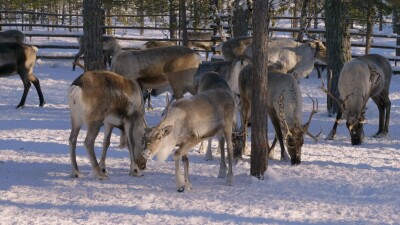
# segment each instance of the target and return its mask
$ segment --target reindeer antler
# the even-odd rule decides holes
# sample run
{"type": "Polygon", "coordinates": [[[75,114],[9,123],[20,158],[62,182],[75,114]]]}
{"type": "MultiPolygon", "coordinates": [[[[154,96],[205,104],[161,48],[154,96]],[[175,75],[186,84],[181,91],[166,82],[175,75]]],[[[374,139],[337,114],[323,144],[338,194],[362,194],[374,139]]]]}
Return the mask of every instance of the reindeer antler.
{"type": "Polygon", "coordinates": [[[311,122],[311,120],[314,114],[316,114],[318,111],[318,101],[316,98],[315,100],[312,98],[307,94],[308,97],[312,100],[313,104],[313,108],[310,114],[309,119],[307,123],[303,125],[303,132],[310,136],[316,143],[318,141],[318,137],[321,135],[322,131],[322,128],[320,131],[317,135],[312,135],[308,130],[309,126],[311,122]],[[316,103],[316,109],[315,106],[315,101],[316,103]]]}
{"type": "MultiPolygon", "coordinates": [[[[319,88],[323,91],[332,98],[332,99],[336,101],[340,108],[343,113],[345,111],[343,107],[343,103],[347,100],[350,95],[353,95],[351,94],[350,94],[342,101],[338,99],[329,91],[325,88],[324,82],[323,78],[321,78],[322,86],[319,88]]],[[[332,71],[330,68],[330,77],[332,77],[332,71]]]]}
{"type": "Polygon", "coordinates": [[[74,62],[71,64],[76,65],[84,70],[85,73],[87,70],[80,62],[74,62]]]}

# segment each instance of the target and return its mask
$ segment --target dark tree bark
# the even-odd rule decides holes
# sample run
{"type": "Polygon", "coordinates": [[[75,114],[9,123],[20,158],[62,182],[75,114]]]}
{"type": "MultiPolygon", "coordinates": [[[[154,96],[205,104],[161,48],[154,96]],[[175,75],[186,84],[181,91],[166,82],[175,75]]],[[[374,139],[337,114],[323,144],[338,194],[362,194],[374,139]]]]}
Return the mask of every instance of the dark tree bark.
{"type": "Polygon", "coordinates": [[[176,39],[176,33],[178,25],[177,20],[177,14],[176,5],[174,0],[169,0],[169,13],[170,13],[169,17],[169,21],[170,27],[169,26],[170,38],[172,39],[176,39]]]}
{"type": "Polygon", "coordinates": [[[186,1],[184,0],[179,0],[179,6],[180,22],[180,26],[182,41],[182,45],[184,46],[188,46],[187,28],[186,11],[186,1]]]}
{"type": "Polygon", "coordinates": [[[86,70],[104,70],[105,66],[103,62],[103,48],[102,43],[103,29],[102,25],[104,17],[102,16],[104,15],[101,5],[100,0],[83,0],[83,35],[85,54],[84,61],[86,70]]]}
{"type": "Polygon", "coordinates": [[[242,4],[247,4],[247,2],[245,3],[244,1],[240,0],[234,0],[233,5],[233,12],[232,23],[233,37],[246,36],[248,36],[248,30],[249,20],[248,22],[249,16],[249,11],[247,5],[245,6],[242,4]]]}
{"type": "MultiPolygon", "coordinates": [[[[328,76],[328,89],[337,99],[339,96],[337,85],[340,72],[344,64],[350,60],[351,60],[351,51],[350,34],[349,30],[350,26],[348,15],[349,1],[345,0],[325,0],[325,14],[326,36],[328,59],[328,65],[327,67],[328,71],[332,71],[332,76],[328,76]]],[[[338,110],[337,102],[327,95],[327,108],[330,116],[334,115],[338,110]]]]}
{"type": "Polygon", "coordinates": [[[373,31],[374,17],[374,10],[373,3],[371,0],[367,0],[367,20],[366,37],[366,41],[365,54],[369,54],[371,47],[371,40],[373,31]]]}
{"type": "Polygon", "coordinates": [[[267,169],[268,163],[268,158],[267,154],[268,150],[267,121],[267,87],[268,81],[267,77],[268,71],[268,54],[267,50],[268,44],[269,14],[269,1],[265,0],[254,0],[253,29],[253,82],[252,103],[251,112],[252,110],[251,119],[252,123],[251,130],[251,161],[250,174],[262,180],[267,169]]]}
{"type": "MultiPolygon", "coordinates": [[[[144,27],[144,11],[143,2],[144,4],[143,0],[140,0],[138,4],[138,6],[139,4],[137,13],[139,17],[139,19],[140,27],[144,27]]],[[[144,34],[144,29],[140,29],[140,35],[143,36],[144,34]]]]}

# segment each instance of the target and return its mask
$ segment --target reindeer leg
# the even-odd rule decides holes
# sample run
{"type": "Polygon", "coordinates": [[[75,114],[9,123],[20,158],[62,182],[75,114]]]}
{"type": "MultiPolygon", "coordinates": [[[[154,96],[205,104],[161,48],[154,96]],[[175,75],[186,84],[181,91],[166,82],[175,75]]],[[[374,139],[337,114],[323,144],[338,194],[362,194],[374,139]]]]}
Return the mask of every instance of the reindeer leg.
{"type": "Polygon", "coordinates": [[[274,149],[277,142],[277,136],[275,135],[273,142],[271,146],[268,151],[268,155],[269,159],[273,158],[274,153],[274,149]]]}
{"type": "Polygon", "coordinates": [[[79,171],[76,159],[76,150],[77,138],[79,134],[79,132],[83,123],[82,121],[77,121],[79,120],[72,117],[71,118],[71,122],[72,126],[70,135],[69,140],[69,147],[71,164],[72,168],[71,175],[72,178],[77,178],[82,176],[80,172],[79,171]]]}
{"type": "Polygon", "coordinates": [[[90,162],[93,170],[93,174],[95,178],[102,180],[104,180],[109,179],[107,175],[102,172],[97,161],[94,149],[94,144],[95,140],[98,135],[99,132],[102,125],[102,122],[92,122],[88,124],[87,125],[88,129],[87,130],[87,134],[84,143],[85,148],[89,157],[90,162]]]}
{"type": "Polygon", "coordinates": [[[20,102],[17,106],[16,108],[23,108],[24,105],[26,100],[27,95],[31,86],[31,84],[29,80],[28,76],[24,75],[27,74],[27,71],[23,70],[19,70],[17,71],[23,83],[24,87],[23,95],[22,96],[20,102]]]}
{"type": "Polygon", "coordinates": [[[176,150],[174,154],[175,168],[175,178],[177,190],[179,192],[184,192],[185,190],[189,191],[193,190],[189,179],[189,161],[187,155],[187,153],[193,145],[190,143],[184,143],[180,148],[176,150]],[[184,164],[184,176],[182,176],[182,174],[180,170],[180,158],[184,164]],[[185,156],[186,158],[182,157],[185,156]]]}
{"type": "Polygon", "coordinates": [[[390,109],[391,103],[387,95],[383,94],[380,95],[372,97],[373,100],[377,106],[379,111],[379,127],[377,133],[372,137],[378,138],[385,137],[388,133],[388,122],[390,118],[390,109]],[[385,112],[386,110],[386,114],[385,116],[385,112]]]}
{"type": "Polygon", "coordinates": [[[218,175],[218,178],[226,178],[227,168],[225,160],[225,153],[224,149],[225,141],[224,137],[220,137],[222,138],[219,138],[220,157],[220,167],[218,175]]]}
{"type": "Polygon", "coordinates": [[[279,141],[280,146],[281,150],[281,161],[289,161],[290,159],[289,155],[287,154],[285,150],[285,146],[284,144],[282,130],[280,124],[279,119],[275,119],[271,118],[271,120],[275,130],[275,135],[276,137],[279,141]]]}
{"type": "Polygon", "coordinates": [[[38,80],[36,76],[33,75],[35,74],[30,74],[29,77],[30,81],[34,86],[36,89],[39,99],[40,103],[39,104],[40,107],[43,107],[45,103],[43,95],[41,89],[39,79],[38,80]]]}
{"type": "MultiPolygon", "coordinates": [[[[212,138],[211,138],[207,140],[207,148],[205,156],[205,160],[208,161],[209,161],[213,160],[212,149],[211,150],[212,145],[211,147],[212,143],[212,138]]],[[[206,142],[204,141],[203,141],[202,144],[206,142]]]]}
{"type": "MultiPolygon", "coordinates": [[[[135,155],[135,150],[136,149],[140,148],[140,141],[138,140],[135,141],[133,138],[137,135],[142,136],[137,133],[139,125],[137,124],[143,124],[139,121],[143,121],[132,115],[131,118],[127,118],[124,123],[124,130],[126,134],[126,138],[128,142],[128,149],[130,157],[130,171],[129,176],[139,177],[143,176],[139,167],[139,166],[136,161],[139,160],[140,162],[139,157],[140,157],[138,151],[135,155]],[[138,159],[137,160],[135,156],[136,155],[138,159]]],[[[145,165],[145,161],[141,167],[144,169],[146,164],[145,165]]]]}
{"type": "MultiPolygon", "coordinates": [[[[224,137],[226,141],[227,147],[228,167],[228,171],[226,183],[228,186],[232,186],[233,184],[233,161],[234,161],[233,154],[232,134],[232,127],[230,127],[228,126],[224,131],[224,137]]],[[[221,159],[222,157],[222,152],[224,152],[224,148],[222,147],[225,145],[222,145],[221,152],[221,159]]]]}
{"type": "Polygon", "coordinates": [[[99,165],[102,172],[107,174],[108,172],[106,168],[106,164],[105,161],[107,152],[107,148],[108,150],[110,144],[110,140],[112,132],[113,127],[109,124],[105,124],[104,129],[104,134],[103,147],[101,155],[101,158],[99,162],[99,165]]]}
{"type": "Polygon", "coordinates": [[[182,161],[184,169],[185,188],[185,190],[190,191],[192,190],[192,187],[189,176],[189,161],[188,154],[186,154],[182,156],[182,161]]]}
{"type": "Polygon", "coordinates": [[[336,119],[334,124],[333,127],[330,132],[325,139],[328,140],[333,140],[335,138],[337,127],[342,116],[342,113],[340,109],[339,109],[337,113],[336,119]]]}

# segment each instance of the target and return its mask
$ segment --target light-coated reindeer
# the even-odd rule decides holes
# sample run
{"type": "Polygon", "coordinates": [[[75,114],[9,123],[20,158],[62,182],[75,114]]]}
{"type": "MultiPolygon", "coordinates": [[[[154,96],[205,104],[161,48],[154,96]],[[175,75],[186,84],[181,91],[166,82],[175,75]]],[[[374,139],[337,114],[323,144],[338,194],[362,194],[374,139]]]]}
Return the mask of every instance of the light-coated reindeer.
{"type": "Polygon", "coordinates": [[[84,144],[86,150],[92,167],[94,177],[101,180],[108,179],[105,161],[107,150],[110,144],[110,139],[113,127],[122,129],[127,140],[131,163],[130,166],[130,176],[141,176],[141,170],[145,168],[146,162],[142,154],[143,150],[142,139],[144,132],[144,119],[142,109],[143,101],[141,95],[141,90],[136,81],[128,79],[109,71],[87,71],[76,79],[71,85],[68,92],[68,101],[70,110],[72,127],[69,139],[69,144],[72,170],[71,177],[81,177],[76,160],[76,147],[78,134],[83,124],[87,125],[87,132],[84,144]],[[104,137],[101,160],[98,164],[94,149],[94,142],[100,130],[104,124],[104,137]]]}
{"type": "Polygon", "coordinates": [[[45,103],[41,89],[39,79],[34,75],[33,70],[34,65],[36,61],[36,54],[38,50],[35,46],[28,45],[21,43],[0,43],[0,77],[18,74],[23,82],[24,88],[23,94],[19,104],[18,104],[16,108],[20,108],[24,107],[25,101],[30,88],[32,83],[36,88],[39,99],[39,106],[43,106],[45,103]]]}
{"type": "Polygon", "coordinates": [[[334,139],[339,122],[343,117],[346,121],[346,125],[350,133],[351,141],[352,145],[360,145],[364,138],[363,124],[365,123],[366,102],[371,98],[377,106],[379,111],[379,127],[377,133],[372,137],[382,137],[387,136],[388,132],[390,114],[391,102],[389,98],[389,90],[392,73],[391,65],[385,57],[375,54],[371,54],[356,58],[346,63],[341,70],[338,82],[338,88],[340,99],[338,100],[323,87],[323,90],[336,100],[337,100],[340,107],[334,125],[326,139],[330,140],[334,139]]]}
{"type": "Polygon", "coordinates": [[[221,163],[218,177],[227,177],[227,185],[233,185],[232,161],[233,161],[232,133],[234,117],[234,109],[235,105],[233,97],[229,87],[226,82],[214,73],[207,73],[200,79],[199,89],[199,93],[190,98],[182,98],[172,103],[164,119],[156,126],[147,131],[145,136],[146,146],[144,153],[145,158],[150,159],[153,155],[157,155],[157,160],[165,160],[177,145],[178,149],[174,153],[176,187],[179,192],[190,191],[192,187],[189,177],[189,161],[188,154],[191,148],[202,141],[215,136],[223,137],[227,144],[228,158],[228,172],[226,167],[222,139],[220,139],[221,153],[221,163]],[[182,160],[184,169],[184,176],[182,176],[180,169],[180,160],[182,160]]]}
{"type": "Polygon", "coordinates": [[[19,43],[23,43],[25,39],[25,37],[24,33],[18,30],[8,30],[4,31],[0,31],[0,42],[4,42],[19,43]]]}
{"type": "MultiPolygon", "coordinates": [[[[302,123],[303,111],[303,102],[301,90],[297,82],[293,76],[288,76],[279,72],[269,71],[268,76],[267,109],[269,117],[275,129],[275,139],[270,151],[271,154],[277,139],[279,140],[281,151],[281,160],[287,160],[285,149],[286,144],[292,165],[301,164],[301,149],[304,142],[304,134],[308,134],[316,140],[317,137],[310,134],[308,130],[312,117],[317,111],[314,106],[314,99],[313,102],[313,110],[310,115],[308,122],[303,125],[302,123]]],[[[246,143],[247,127],[251,114],[252,84],[252,75],[253,65],[247,65],[239,74],[240,95],[242,106],[242,124],[244,143],[246,143]]],[[[244,151],[240,149],[235,149],[235,151],[239,150],[244,151]]],[[[237,153],[236,154],[241,155],[241,152],[237,153]]]]}
{"type": "MultiPolygon", "coordinates": [[[[280,72],[293,75],[299,82],[301,78],[307,77],[311,73],[314,68],[315,62],[326,63],[327,59],[327,55],[326,48],[321,41],[311,41],[311,42],[300,44],[294,47],[284,47],[278,44],[269,46],[268,49],[268,56],[269,66],[273,69],[280,72]]],[[[246,51],[246,55],[252,58],[252,51],[250,46],[246,51]]]]}
{"type": "MultiPolygon", "coordinates": [[[[232,60],[237,57],[239,57],[245,55],[252,56],[252,37],[248,36],[242,36],[238,37],[232,38],[224,42],[221,47],[222,54],[225,60],[232,60]]],[[[269,48],[274,47],[296,47],[302,44],[303,43],[296,42],[295,40],[288,38],[282,38],[278,39],[269,39],[268,42],[268,46],[269,48]]]]}
{"type": "MultiPolygon", "coordinates": [[[[115,37],[109,36],[103,36],[103,40],[102,38],[103,43],[104,61],[105,66],[108,62],[109,66],[111,66],[111,60],[118,52],[122,51],[122,47],[119,45],[118,41],[115,37]]],[[[85,49],[84,48],[84,39],[81,35],[78,39],[79,46],[79,50],[77,54],[74,56],[73,71],[75,71],[75,66],[80,57],[84,54],[85,49]]]]}
{"type": "Polygon", "coordinates": [[[194,82],[194,76],[201,61],[201,57],[192,50],[183,46],[169,46],[165,47],[154,48],[138,51],[122,51],[114,57],[112,62],[111,71],[133,80],[135,80],[141,85],[142,89],[155,89],[171,85],[175,99],[181,99],[186,91],[196,95],[197,87],[194,82]]]}

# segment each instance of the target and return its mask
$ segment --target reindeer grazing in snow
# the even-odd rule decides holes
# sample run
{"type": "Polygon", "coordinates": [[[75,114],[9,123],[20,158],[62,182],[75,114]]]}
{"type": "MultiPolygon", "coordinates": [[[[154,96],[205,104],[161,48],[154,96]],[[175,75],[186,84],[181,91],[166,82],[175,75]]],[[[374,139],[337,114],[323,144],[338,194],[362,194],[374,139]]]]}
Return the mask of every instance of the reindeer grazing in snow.
{"type": "Polygon", "coordinates": [[[328,140],[333,140],[336,134],[337,125],[343,116],[346,120],[346,125],[350,133],[352,145],[360,145],[364,138],[363,124],[365,123],[366,104],[371,97],[379,109],[379,127],[377,133],[372,137],[383,137],[388,134],[388,130],[390,114],[391,102],[389,98],[389,90],[392,73],[392,69],[388,60],[382,56],[375,54],[370,54],[353,59],[344,65],[341,71],[338,82],[338,88],[340,99],[338,100],[323,87],[324,91],[337,101],[340,107],[337,114],[336,120],[332,129],[327,137],[328,140]]]}
{"type": "Polygon", "coordinates": [[[141,176],[140,170],[146,168],[146,161],[142,155],[143,148],[142,141],[144,130],[144,119],[142,111],[142,107],[143,101],[141,95],[141,90],[136,81],[125,78],[112,72],[104,71],[88,71],[81,75],[71,84],[68,94],[68,100],[70,109],[72,129],[69,139],[69,143],[72,171],[71,177],[81,177],[76,160],[76,145],[79,132],[84,123],[87,127],[87,133],[84,144],[88,154],[95,178],[102,179],[107,179],[105,160],[107,150],[110,144],[110,138],[113,127],[121,128],[126,136],[131,161],[130,170],[130,176],[141,176]],[[100,129],[104,124],[104,137],[102,155],[99,164],[97,161],[94,149],[94,143],[100,129]]]}
{"type": "Polygon", "coordinates": [[[24,87],[24,91],[20,102],[16,108],[20,108],[24,106],[26,98],[32,83],[35,87],[37,91],[39,99],[39,106],[43,106],[45,103],[41,89],[39,80],[33,73],[33,69],[36,59],[36,52],[39,50],[34,46],[28,45],[21,43],[0,43],[0,77],[11,75],[18,73],[23,83],[24,87]]]}
{"type": "MultiPolygon", "coordinates": [[[[118,52],[122,51],[122,49],[118,42],[118,40],[111,36],[103,36],[103,44],[104,60],[104,64],[109,64],[110,67],[111,65],[111,58],[115,56],[118,52]]],[[[79,52],[74,56],[73,71],[75,71],[75,65],[80,57],[84,54],[85,49],[84,48],[84,41],[83,36],[78,37],[79,48],[79,52]]]]}
{"type": "Polygon", "coordinates": [[[168,47],[153,48],[139,51],[123,51],[115,56],[112,62],[111,71],[136,81],[141,85],[142,89],[156,89],[167,85],[171,85],[175,98],[178,99],[182,98],[185,91],[189,91],[192,95],[197,93],[197,87],[194,83],[194,76],[201,61],[201,57],[192,50],[183,46],[170,46],[168,47]]]}
{"type": "Polygon", "coordinates": [[[19,43],[23,43],[25,39],[25,37],[24,33],[18,30],[8,30],[6,31],[0,31],[0,42],[5,43],[3,42],[19,43]]]}
{"type": "Polygon", "coordinates": [[[201,79],[199,85],[199,93],[190,98],[183,98],[173,102],[163,120],[156,126],[147,131],[145,136],[146,144],[145,150],[142,154],[148,159],[157,154],[157,160],[165,160],[177,145],[178,147],[174,154],[175,168],[175,175],[177,190],[181,192],[192,189],[191,183],[189,177],[189,164],[188,151],[197,144],[214,136],[220,136],[222,135],[227,144],[228,158],[228,174],[227,174],[222,139],[220,139],[221,153],[221,161],[219,173],[219,177],[224,177],[227,175],[227,185],[233,185],[233,180],[232,163],[233,159],[232,134],[234,115],[234,109],[235,105],[233,97],[229,87],[226,82],[214,73],[205,73],[201,79]],[[184,177],[180,172],[180,160],[182,159],[184,170],[184,177]]]}
{"type": "MultiPolygon", "coordinates": [[[[314,99],[313,102],[313,109],[310,115],[308,122],[303,125],[302,122],[302,110],[303,102],[300,88],[294,77],[285,75],[279,72],[269,71],[268,76],[267,109],[269,117],[275,129],[275,138],[271,148],[270,154],[278,138],[281,149],[281,159],[286,160],[285,149],[284,145],[286,144],[291,160],[292,165],[301,164],[301,149],[304,142],[303,136],[307,133],[316,140],[318,136],[313,136],[307,131],[310,124],[312,117],[317,111],[314,107],[314,99]]],[[[242,124],[244,143],[246,143],[246,134],[248,122],[250,118],[252,93],[252,65],[247,65],[239,74],[240,95],[242,106],[242,124]]],[[[241,156],[242,152],[239,148],[234,150],[239,150],[239,152],[235,152],[235,156],[241,156]]]]}

